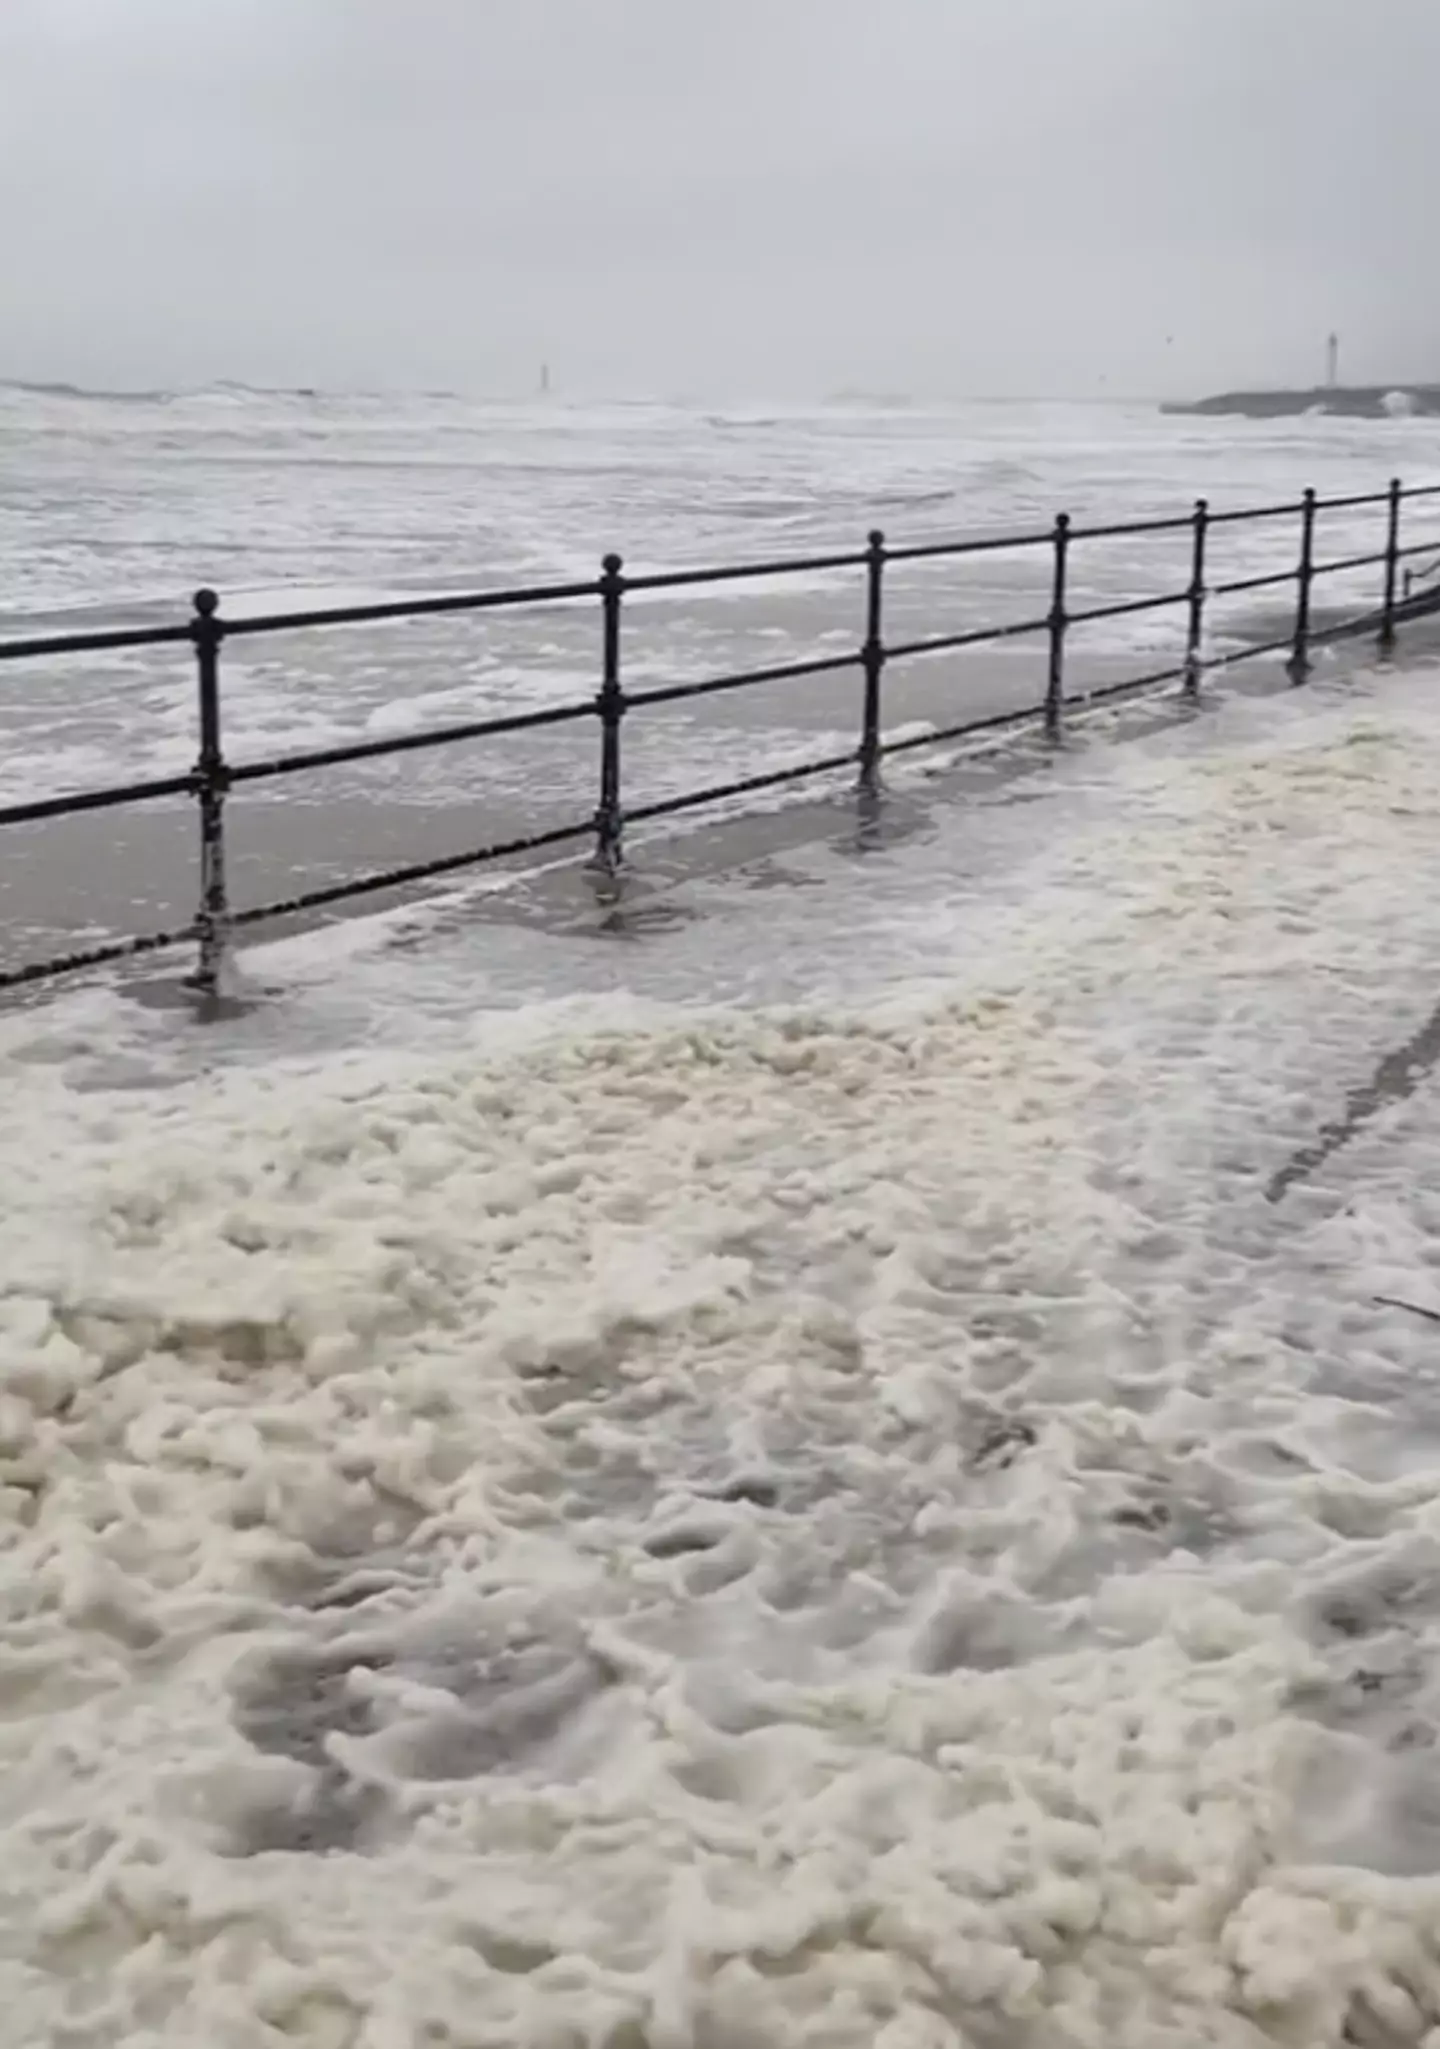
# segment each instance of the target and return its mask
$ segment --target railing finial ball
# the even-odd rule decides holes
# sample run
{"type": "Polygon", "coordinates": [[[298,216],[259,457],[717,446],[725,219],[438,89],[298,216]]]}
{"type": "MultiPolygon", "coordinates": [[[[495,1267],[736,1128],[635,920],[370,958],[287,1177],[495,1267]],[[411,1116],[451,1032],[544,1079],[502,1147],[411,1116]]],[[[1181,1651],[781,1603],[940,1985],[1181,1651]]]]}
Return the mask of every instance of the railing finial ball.
{"type": "Polygon", "coordinates": [[[193,603],[195,612],[206,618],[214,615],[218,608],[219,602],[218,594],[210,587],[202,587],[194,593],[193,603]]]}

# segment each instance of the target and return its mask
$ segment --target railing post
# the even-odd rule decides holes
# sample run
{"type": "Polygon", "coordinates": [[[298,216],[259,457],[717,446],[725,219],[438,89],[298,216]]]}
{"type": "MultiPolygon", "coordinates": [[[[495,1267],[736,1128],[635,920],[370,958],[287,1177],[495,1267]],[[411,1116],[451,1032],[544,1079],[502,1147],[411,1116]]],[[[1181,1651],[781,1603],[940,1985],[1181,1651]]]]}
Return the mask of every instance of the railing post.
{"type": "Polygon", "coordinates": [[[195,773],[199,807],[201,870],[199,907],[197,917],[198,959],[190,985],[205,996],[214,996],[218,991],[228,945],[230,917],[226,882],[224,832],[224,803],[230,776],[223,757],[218,653],[225,629],[216,615],[219,602],[216,592],[204,587],[195,593],[190,631],[197,657],[199,752],[195,773]]]}
{"type": "Polygon", "coordinates": [[[1316,515],[1316,493],[1312,486],[1304,491],[1302,503],[1301,549],[1297,578],[1297,598],[1293,645],[1288,667],[1291,680],[1297,685],[1303,683],[1310,673],[1310,628],[1311,594],[1314,577],[1314,542],[1316,515]]]}
{"type": "Polygon", "coordinates": [[[620,676],[620,627],[624,585],[622,557],[611,553],[604,558],[599,586],[602,608],[602,683],[595,704],[601,723],[601,764],[599,805],[595,815],[596,844],[590,866],[592,873],[614,880],[622,865],[623,816],[621,806],[621,724],[626,707],[620,676]]]}
{"type": "Polygon", "coordinates": [[[1384,589],[1378,651],[1387,657],[1393,650],[1395,642],[1395,610],[1398,573],[1402,488],[1401,479],[1391,479],[1388,496],[1387,535],[1384,565],[1384,589]]]}
{"type": "Polygon", "coordinates": [[[1054,557],[1051,607],[1048,617],[1049,641],[1047,687],[1044,708],[1045,730],[1049,739],[1059,738],[1064,690],[1064,649],[1068,622],[1066,608],[1070,515],[1061,512],[1056,519],[1053,539],[1054,557]]]}
{"type": "Polygon", "coordinates": [[[1183,696],[1192,701],[1198,698],[1200,686],[1206,591],[1206,552],[1209,516],[1207,499],[1201,498],[1196,500],[1192,524],[1193,537],[1191,578],[1188,593],[1187,637],[1184,667],[1183,696]]]}
{"type": "Polygon", "coordinates": [[[863,724],[859,760],[859,787],[863,793],[874,794],[877,788],[880,758],[881,688],[885,657],[882,614],[885,537],[880,530],[869,533],[866,557],[867,590],[865,639],[861,656],[864,678],[863,724]]]}

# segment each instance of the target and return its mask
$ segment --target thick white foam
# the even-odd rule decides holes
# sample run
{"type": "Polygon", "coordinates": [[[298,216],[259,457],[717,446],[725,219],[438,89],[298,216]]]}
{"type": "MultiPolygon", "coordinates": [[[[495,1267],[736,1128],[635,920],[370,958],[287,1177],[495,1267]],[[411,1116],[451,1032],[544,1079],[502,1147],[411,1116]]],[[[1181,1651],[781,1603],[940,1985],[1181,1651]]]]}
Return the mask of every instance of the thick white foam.
{"type": "Polygon", "coordinates": [[[1432,1084],[1377,1115],[1276,1205],[1263,1185],[1429,1011],[1440,931],[1439,734],[1423,678],[1314,716],[1252,711],[1244,748],[1092,760],[1089,809],[987,919],[960,876],[882,907],[945,946],[944,978],[873,1007],[658,1016],[497,1052],[385,1053],[224,1073],[168,1089],[78,1091],[36,1063],[0,1105],[8,1201],[1,1302],[0,1936],[15,2040],[96,2044],[678,2044],[1423,2043],[1440,2022],[1440,1832],[1429,1821],[1440,1472],[1428,1321],[1377,1296],[1440,1308],[1432,1084]]]}

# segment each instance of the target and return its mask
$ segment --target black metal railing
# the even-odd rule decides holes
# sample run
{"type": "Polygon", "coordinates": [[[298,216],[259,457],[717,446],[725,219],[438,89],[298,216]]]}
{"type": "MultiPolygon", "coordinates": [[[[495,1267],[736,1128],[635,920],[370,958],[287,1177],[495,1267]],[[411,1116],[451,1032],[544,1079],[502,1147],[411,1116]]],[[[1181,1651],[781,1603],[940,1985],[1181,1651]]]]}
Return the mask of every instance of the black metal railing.
{"type": "Polygon", "coordinates": [[[215,591],[200,589],[186,624],[65,633],[0,641],[0,663],[191,643],[197,672],[197,758],[188,772],[0,806],[0,827],[183,796],[196,799],[201,867],[195,917],[183,927],[129,936],[0,970],[0,991],[190,943],[198,947],[191,987],[215,992],[231,937],[240,929],[431,881],[481,864],[593,839],[591,866],[606,878],[620,875],[625,827],[852,768],[865,793],[875,793],[885,758],[1036,720],[1058,740],[1067,710],[1180,683],[1183,699],[1196,700],[1205,672],[1245,659],[1284,653],[1292,680],[1303,683],[1317,642],[1373,630],[1383,654],[1393,649],[1398,624],[1440,608],[1440,590],[1401,590],[1402,564],[1437,551],[1437,536],[1401,545],[1402,508],[1408,501],[1440,498],[1440,485],[1407,488],[1395,479],[1384,492],[1322,499],[1309,489],[1296,502],[1216,512],[1202,499],[1185,515],[1085,526],[1061,513],[1048,530],[895,546],[875,530],[863,550],[628,576],[619,555],[607,555],[595,580],[225,618],[215,591]],[[220,655],[227,640],[297,630],[571,603],[597,601],[601,617],[598,691],[591,699],[478,720],[233,763],[224,752],[220,655]],[[590,818],[351,878],[239,909],[229,902],[225,856],[226,800],[245,784],[404,753],[586,721],[599,723],[598,805],[590,818]],[[697,680],[627,691],[621,667],[626,599],[778,577],[854,570],[864,577],[863,637],[854,650],[697,680]],[[631,807],[623,807],[622,734],[627,716],[639,709],[789,681],[855,671],[864,679],[859,733],[855,748],[631,807]],[[894,566],[1049,550],[1049,604],[1042,614],[992,626],[892,642],[885,640],[887,571],[894,566]],[[1044,639],[1045,689],[1039,704],[886,738],[883,725],[884,676],[894,663],[1029,637],[1044,639]],[[1068,636],[1079,626],[1171,608],[1183,609],[1183,655],[1175,664],[1096,689],[1066,693],[1068,636]],[[1190,572],[1183,589],[1070,609],[1073,555],[1085,543],[1188,534],[1190,572]],[[1299,519],[1296,566],[1208,583],[1209,554],[1217,529],[1299,519]],[[1295,587],[1293,622],[1283,636],[1204,654],[1208,609],[1212,600],[1276,591],[1295,587]],[[1378,600],[1349,619],[1316,631],[1311,602],[1319,579],[1371,567],[1383,570],[1378,600]],[[1384,511],[1384,546],[1335,561],[1316,560],[1320,514],[1371,508],[1384,511]]]}

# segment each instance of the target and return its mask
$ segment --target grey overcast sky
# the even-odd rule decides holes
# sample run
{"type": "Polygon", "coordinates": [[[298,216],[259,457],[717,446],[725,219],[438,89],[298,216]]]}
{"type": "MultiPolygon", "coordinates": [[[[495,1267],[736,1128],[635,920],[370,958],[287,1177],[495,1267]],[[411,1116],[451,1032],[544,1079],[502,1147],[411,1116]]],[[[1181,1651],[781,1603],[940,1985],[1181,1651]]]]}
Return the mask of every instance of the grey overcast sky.
{"type": "Polygon", "coordinates": [[[810,396],[850,387],[933,395],[1154,393],[1244,379],[1314,379],[1333,324],[1355,377],[1439,376],[1440,0],[0,0],[0,374],[142,388],[232,378],[261,382],[522,391],[548,357],[560,386],[590,393],[810,396]]]}

